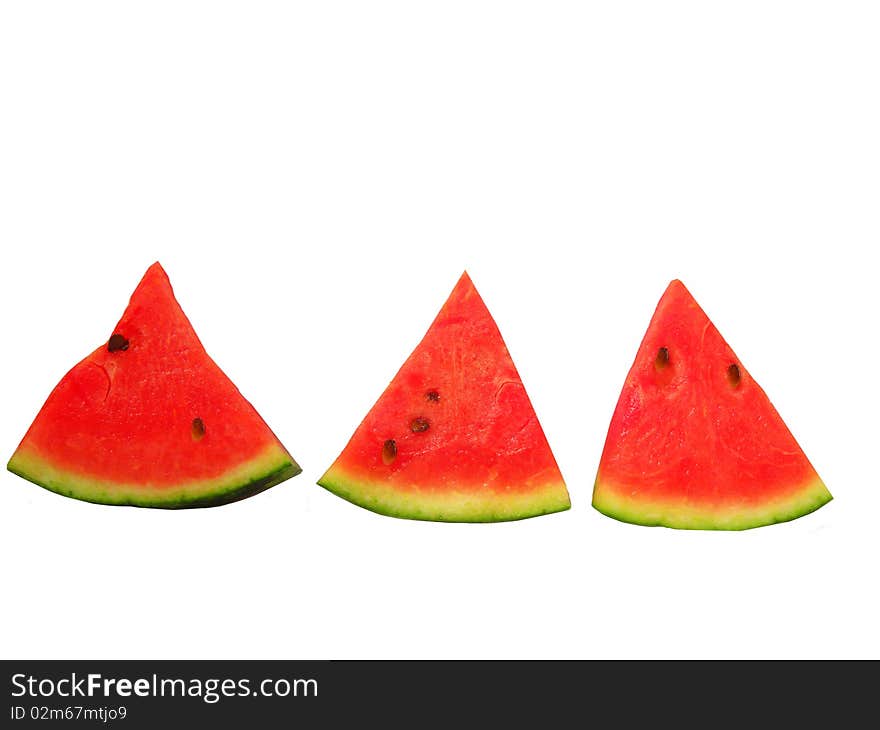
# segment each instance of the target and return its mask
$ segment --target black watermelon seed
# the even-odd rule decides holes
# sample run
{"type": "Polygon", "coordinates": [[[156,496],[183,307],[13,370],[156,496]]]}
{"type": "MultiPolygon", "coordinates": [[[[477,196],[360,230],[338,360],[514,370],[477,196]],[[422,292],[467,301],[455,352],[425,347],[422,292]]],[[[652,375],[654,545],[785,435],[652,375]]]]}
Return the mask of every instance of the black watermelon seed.
{"type": "Polygon", "coordinates": [[[110,337],[108,344],[108,352],[124,351],[128,349],[130,341],[120,334],[116,333],[110,337]]]}
{"type": "Polygon", "coordinates": [[[736,387],[740,384],[741,378],[741,373],[740,369],[737,364],[734,363],[729,366],[727,370],[727,377],[728,381],[732,387],[736,387]]]}
{"type": "Polygon", "coordinates": [[[421,417],[416,417],[411,421],[410,426],[411,432],[418,433],[426,431],[430,428],[430,424],[427,418],[421,417]]]}
{"type": "Polygon", "coordinates": [[[660,347],[658,351],[656,356],[655,363],[656,367],[661,368],[665,368],[669,363],[669,353],[668,348],[664,347],[660,347]]]}
{"type": "Polygon", "coordinates": [[[429,390],[425,396],[427,401],[434,402],[439,402],[440,398],[439,392],[436,390],[429,390]]]}
{"type": "Polygon", "coordinates": [[[381,457],[384,464],[389,465],[396,459],[397,453],[397,448],[395,440],[389,439],[384,442],[381,457]]]}
{"type": "Polygon", "coordinates": [[[192,435],[195,440],[200,440],[205,434],[205,425],[201,418],[198,417],[193,419],[192,424],[192,435]]]}

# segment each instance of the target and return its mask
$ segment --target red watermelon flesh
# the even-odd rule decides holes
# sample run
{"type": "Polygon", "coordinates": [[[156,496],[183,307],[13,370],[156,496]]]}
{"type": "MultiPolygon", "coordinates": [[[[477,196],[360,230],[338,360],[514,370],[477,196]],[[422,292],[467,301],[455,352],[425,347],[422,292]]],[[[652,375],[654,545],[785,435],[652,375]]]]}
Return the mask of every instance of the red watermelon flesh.
{"type": "Polygon", "coordinates": [[[830,493],[760,386],[754,379],[682,283],[676,280],[669,285],[658,305],[624,385],[610,425],[594,488],[593,504],[600,512],[625,522],[690,529],[745,529],[794,519],[815,510],[831,500],[830,493]]]}
{"type": "Polygon", "coordinates": [[[495,322],[466,272],[462,277],[424,337],[354,433],[345,449],[318,483],[343,498],[375,512],[403,518],[440,521],[483,522],[520,519],[567,509],[571,506],[565,484],[521,380],[495,322]]]}
{"type": "Polygon", "coordinates": [[[254,494],[297,474],[301,470],[264,421],[206,352],[175,298],[169,280],[157,262],[144,274],[111,338],[73,368],[54,389],[9,462],[8,469],[48,489],[75,498],[98,503],[174,508],[221,504],[254,494]]]}

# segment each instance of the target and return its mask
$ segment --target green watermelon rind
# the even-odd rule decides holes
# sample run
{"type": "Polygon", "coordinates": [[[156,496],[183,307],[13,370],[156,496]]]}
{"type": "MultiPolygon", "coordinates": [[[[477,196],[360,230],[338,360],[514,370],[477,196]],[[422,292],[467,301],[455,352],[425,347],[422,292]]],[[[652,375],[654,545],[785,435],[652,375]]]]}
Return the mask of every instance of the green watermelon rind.
{"type": "Polygon", "coordinates": [[[241,500],[268,489],[301,473],[301,468],[282,447],[277,446],[216,478],[195,481],[176,487],[164,487],[154,488],[114,482],[75,474],[70,471],[55,467],[38,455],[17,451],[7,465],[9,471],[52,492],[82,501],[107,505],[170,509],[181,509],[218,506],[241,500]]]}
{"type": "Polygon", "coordinates": [[[446,488],[438,489],[431,497],[431,490],[423,486],[403,491],[378,482],[373,483],[345,475],[338,467],[330,469],[317,483],[332,493],[358,506],[375,513],[396,518],[437,522],[486,523],[514,521],[565,511],[572,506],[564,482],[552,482],[539,489],[523,494],[493,492],[487,496],[461,491],[452,493],[446,488]]]}
{"type": "Polygon", "coordinates": [[[619,521],[644,526],[658,526],[679,529],[727,531],[740,531],[794,520],[817,510],[832,500],[832,496],[821,479],[816,478],[793,490],[787,497],[745,507],[741,505],[731,506],[726,509],[696,506],[689,507],[671,503],[661,504],[629,498],[621,499],[615,496],[615,492],[626,491],[625,487],[617,485],[610,489],[598,478],[594,490],[593,507],[603,514],[619,521]]]}

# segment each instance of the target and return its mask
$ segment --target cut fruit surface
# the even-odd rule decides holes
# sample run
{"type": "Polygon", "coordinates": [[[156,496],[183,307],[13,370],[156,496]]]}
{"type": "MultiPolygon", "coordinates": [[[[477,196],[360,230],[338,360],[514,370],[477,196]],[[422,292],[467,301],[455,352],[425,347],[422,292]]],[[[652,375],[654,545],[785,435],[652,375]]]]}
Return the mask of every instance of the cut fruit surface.
{"type": "Polygon", "coordinates": [[[519,519],[569,509],[570,503],[565,484],[521,380],[495,322],[465,272],[424,337],[349,440],[348,445],[318,483],[338,495],[372,511],[398,517],[436,521],[487,522],[519,519]]]}
{"type": "Polygon", "coordinates": [[[134,292],[126,310],[109,339],[67,373],[48,398],[8,464],[9,470],[52,491],[82,500],[110,504],[173,508],[219,505],[255,494],[300,472],[297,464],[252,406],[206,352],[176,300],[165,272],[158,263],[150,267],[134,292]]]}
{"type": "Polygon", "coordinates": [[[832,496],[766,395],[682,283],[676,280],[669,285],[658,305],[625,382],[610,425],[594,488],[593,506],[601,512],[624,522],[689,529],[745,529],[794,519],[825,505],[832,496]]]}

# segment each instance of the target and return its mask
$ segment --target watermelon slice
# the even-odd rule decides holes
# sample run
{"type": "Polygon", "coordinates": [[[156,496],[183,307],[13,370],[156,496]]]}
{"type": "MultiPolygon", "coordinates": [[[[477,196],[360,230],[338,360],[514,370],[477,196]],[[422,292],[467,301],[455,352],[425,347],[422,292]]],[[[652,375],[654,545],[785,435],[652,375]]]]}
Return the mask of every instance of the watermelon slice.
{"type": "Polygon", "coordinates": [[[7,465],[9,470],[45,488],[81,500],[109,504],[172,508],[219,505],[249,496],[300,473],[300,468],[261,418],[208,355],[175,298],[167,276],[157,262],[145,274],[111,337],[70,371],[54,389],[7,465]]]}
{"type": "Polygon", "coordinates": [[[317,483],[336,494],[371,511],[402,518],[452,522],[488,522],[520,519],[569,509],[570,503],[565,484],[516,368],[494,321],[466,272],[461,278],[424,337],[352,436],[345,450],[317,483]]]}
{"type": "Polygon", "coordinates": [[[673,280],[658,305],[624,385],[610,425],[594,488],[593,507],[607,515],[626,522],[689,529],[741,530],[791,520],[814,511],[833,498],[766,395],[682,283],[673,280]]]}

